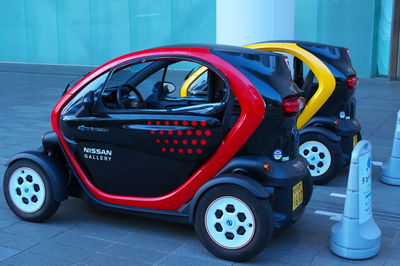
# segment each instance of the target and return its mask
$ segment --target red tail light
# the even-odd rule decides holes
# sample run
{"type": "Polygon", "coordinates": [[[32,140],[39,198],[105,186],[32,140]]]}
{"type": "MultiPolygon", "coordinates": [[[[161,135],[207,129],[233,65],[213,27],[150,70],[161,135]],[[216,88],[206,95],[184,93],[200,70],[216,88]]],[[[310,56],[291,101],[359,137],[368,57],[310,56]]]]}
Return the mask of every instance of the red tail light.
{"type": "Polygon", "coordinates": [[[359,78],[352,76],[354,77],[348,77],[346,80],[347,86],[351,87],[355,87],[358,84],[359,78]]]}
{"type": "Polygon", "coordinates": [[[285,99],[282,103],[282,109],[283,115],[287,117],[291,117],[297,114],[304,106],[304,98],[288,98],[290,99],[285,99]]]}

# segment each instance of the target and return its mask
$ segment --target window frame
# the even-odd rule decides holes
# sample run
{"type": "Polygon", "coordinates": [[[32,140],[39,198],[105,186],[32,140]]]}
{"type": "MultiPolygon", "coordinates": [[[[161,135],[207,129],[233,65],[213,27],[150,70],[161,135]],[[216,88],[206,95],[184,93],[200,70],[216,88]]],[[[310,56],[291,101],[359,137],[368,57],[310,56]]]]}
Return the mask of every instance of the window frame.
{"type": "MultiPolygon", "coordinates": [[[[175,61],[184,61],[193,62],[206,67],[214,72],[224,83],[227,90],[222,101],[220,103],[226,105],[232,93],[228,79],[214,66],[209,63],[194,57],[184,56],[166,55],[161,56],[144,57],[133,60],[127,61],[111,68],[107,71],[109,72],[105,82],[103,86],[100,90],[99,96],[94,104],[94,113],[97,114],[162,114],[185,115],[194,115],[203,116],[208,114],[199,114],[192,112],[187,112],[173,111],[166,109],[145,109],[137,108],[131,109],[115,109],[107,108],[104,104],[101,96],[103,93],[110,79],[115,72],[136,64],[147,63],[145,62],[156,61],[168,60],[175,61]]],[[[164,67],[164,69],[161,82],[162,81],[163,83],[169,66],[164,67]]],[[[177,97],[187,101],[190,102],[190,97],[177,97]]],[[[208,102],[206,103],[199,103],[199,105],[204,104],[216,104],[208,102]]]]}

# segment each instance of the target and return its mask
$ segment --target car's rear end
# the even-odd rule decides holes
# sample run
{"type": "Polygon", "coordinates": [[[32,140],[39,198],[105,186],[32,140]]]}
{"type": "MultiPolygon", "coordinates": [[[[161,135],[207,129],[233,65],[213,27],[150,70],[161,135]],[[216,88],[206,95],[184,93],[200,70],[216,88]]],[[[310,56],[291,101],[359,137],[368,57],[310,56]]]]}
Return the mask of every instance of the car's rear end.
{"type": "MultiPolygon", "coordinates": [[[[274,221],[276,229],[290,224],[300,218],[312,194],[312,180],[308,170],[306,161],[298,154],[299,136],[296,121],[304,102],[300,92],[294,84],[284,56],[278,54],[261,52],[259,55],[250,57],[229,54],[219,51],[213,51],[219,56],[230,63],[244,74],[257,89],[265,101],[266,109],[265,117],[257,129],[238,153],[226,166],[220,173],[232,172],[249,176],[258,180],[271,194],[270,201],[274,211],[274,221]]],[[[232,111],[232,125],[240,114],[240,107],[237,102],[232,111]]]]}
{"type": "MultiPolygon", "coordinates": [[[[356,100],[354,95],[358,80],[356,73],[352,65],[349,50],[343,47],[311,43],[303,43],[301,42],[297,45],[312,53],[325,63],[334,76],[336,81],[336,88],[328,100],[317,113],[315,117],[325,119],[333,132],[342,138],[342,151],[345,156],[344,162],[348,164],[353,147],[360,139],[360,134],[361,128],[360,124],[356,118],[356,100]]],[[[314,93],[318,84],[313,84],[312,88],[314,93]]]]}

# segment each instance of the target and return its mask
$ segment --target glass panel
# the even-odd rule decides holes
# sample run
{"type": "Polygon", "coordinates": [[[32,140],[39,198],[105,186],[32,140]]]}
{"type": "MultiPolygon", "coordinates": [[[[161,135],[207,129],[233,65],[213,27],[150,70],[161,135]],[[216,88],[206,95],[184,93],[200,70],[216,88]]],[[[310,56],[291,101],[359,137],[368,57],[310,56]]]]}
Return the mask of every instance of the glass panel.
{"type": "Polygon", "coordinates": [[[376,1],[354,0],[349,1],[327,0],[322,1],[316,0],[304,0],[300,1],[296,1],[296,14],[295,39],[322,43],[345,47],[350,49],[352,62],[358,76],[367,77],[375,74],[376,66],[375,60],[376,42],[376,22],[378,17],[376,1]]]}
{"type": "Polygon", "coordinates": [[[216,33],[215,0],[112,0],[18,0],[16,1],[2,1],[0,12],[0,61],[12,62],[53,63],[85,65],[98,65],[118,56],[138,50],[176,43],[193,43],[198,42],[215,43],[216,33]]]}

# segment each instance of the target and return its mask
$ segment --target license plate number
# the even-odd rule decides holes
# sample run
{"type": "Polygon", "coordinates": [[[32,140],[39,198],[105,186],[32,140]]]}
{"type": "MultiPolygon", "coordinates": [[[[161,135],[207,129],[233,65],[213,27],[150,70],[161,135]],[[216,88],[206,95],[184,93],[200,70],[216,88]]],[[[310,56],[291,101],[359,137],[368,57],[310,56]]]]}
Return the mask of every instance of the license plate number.
{"type": "Polygon", "coordinates": [[[297,207],[301,205],[303,201],[303,184],[301,180],[300,182],[296,184],[293,188],[293,206],[292,210],[294,211],[297,207]]]}

